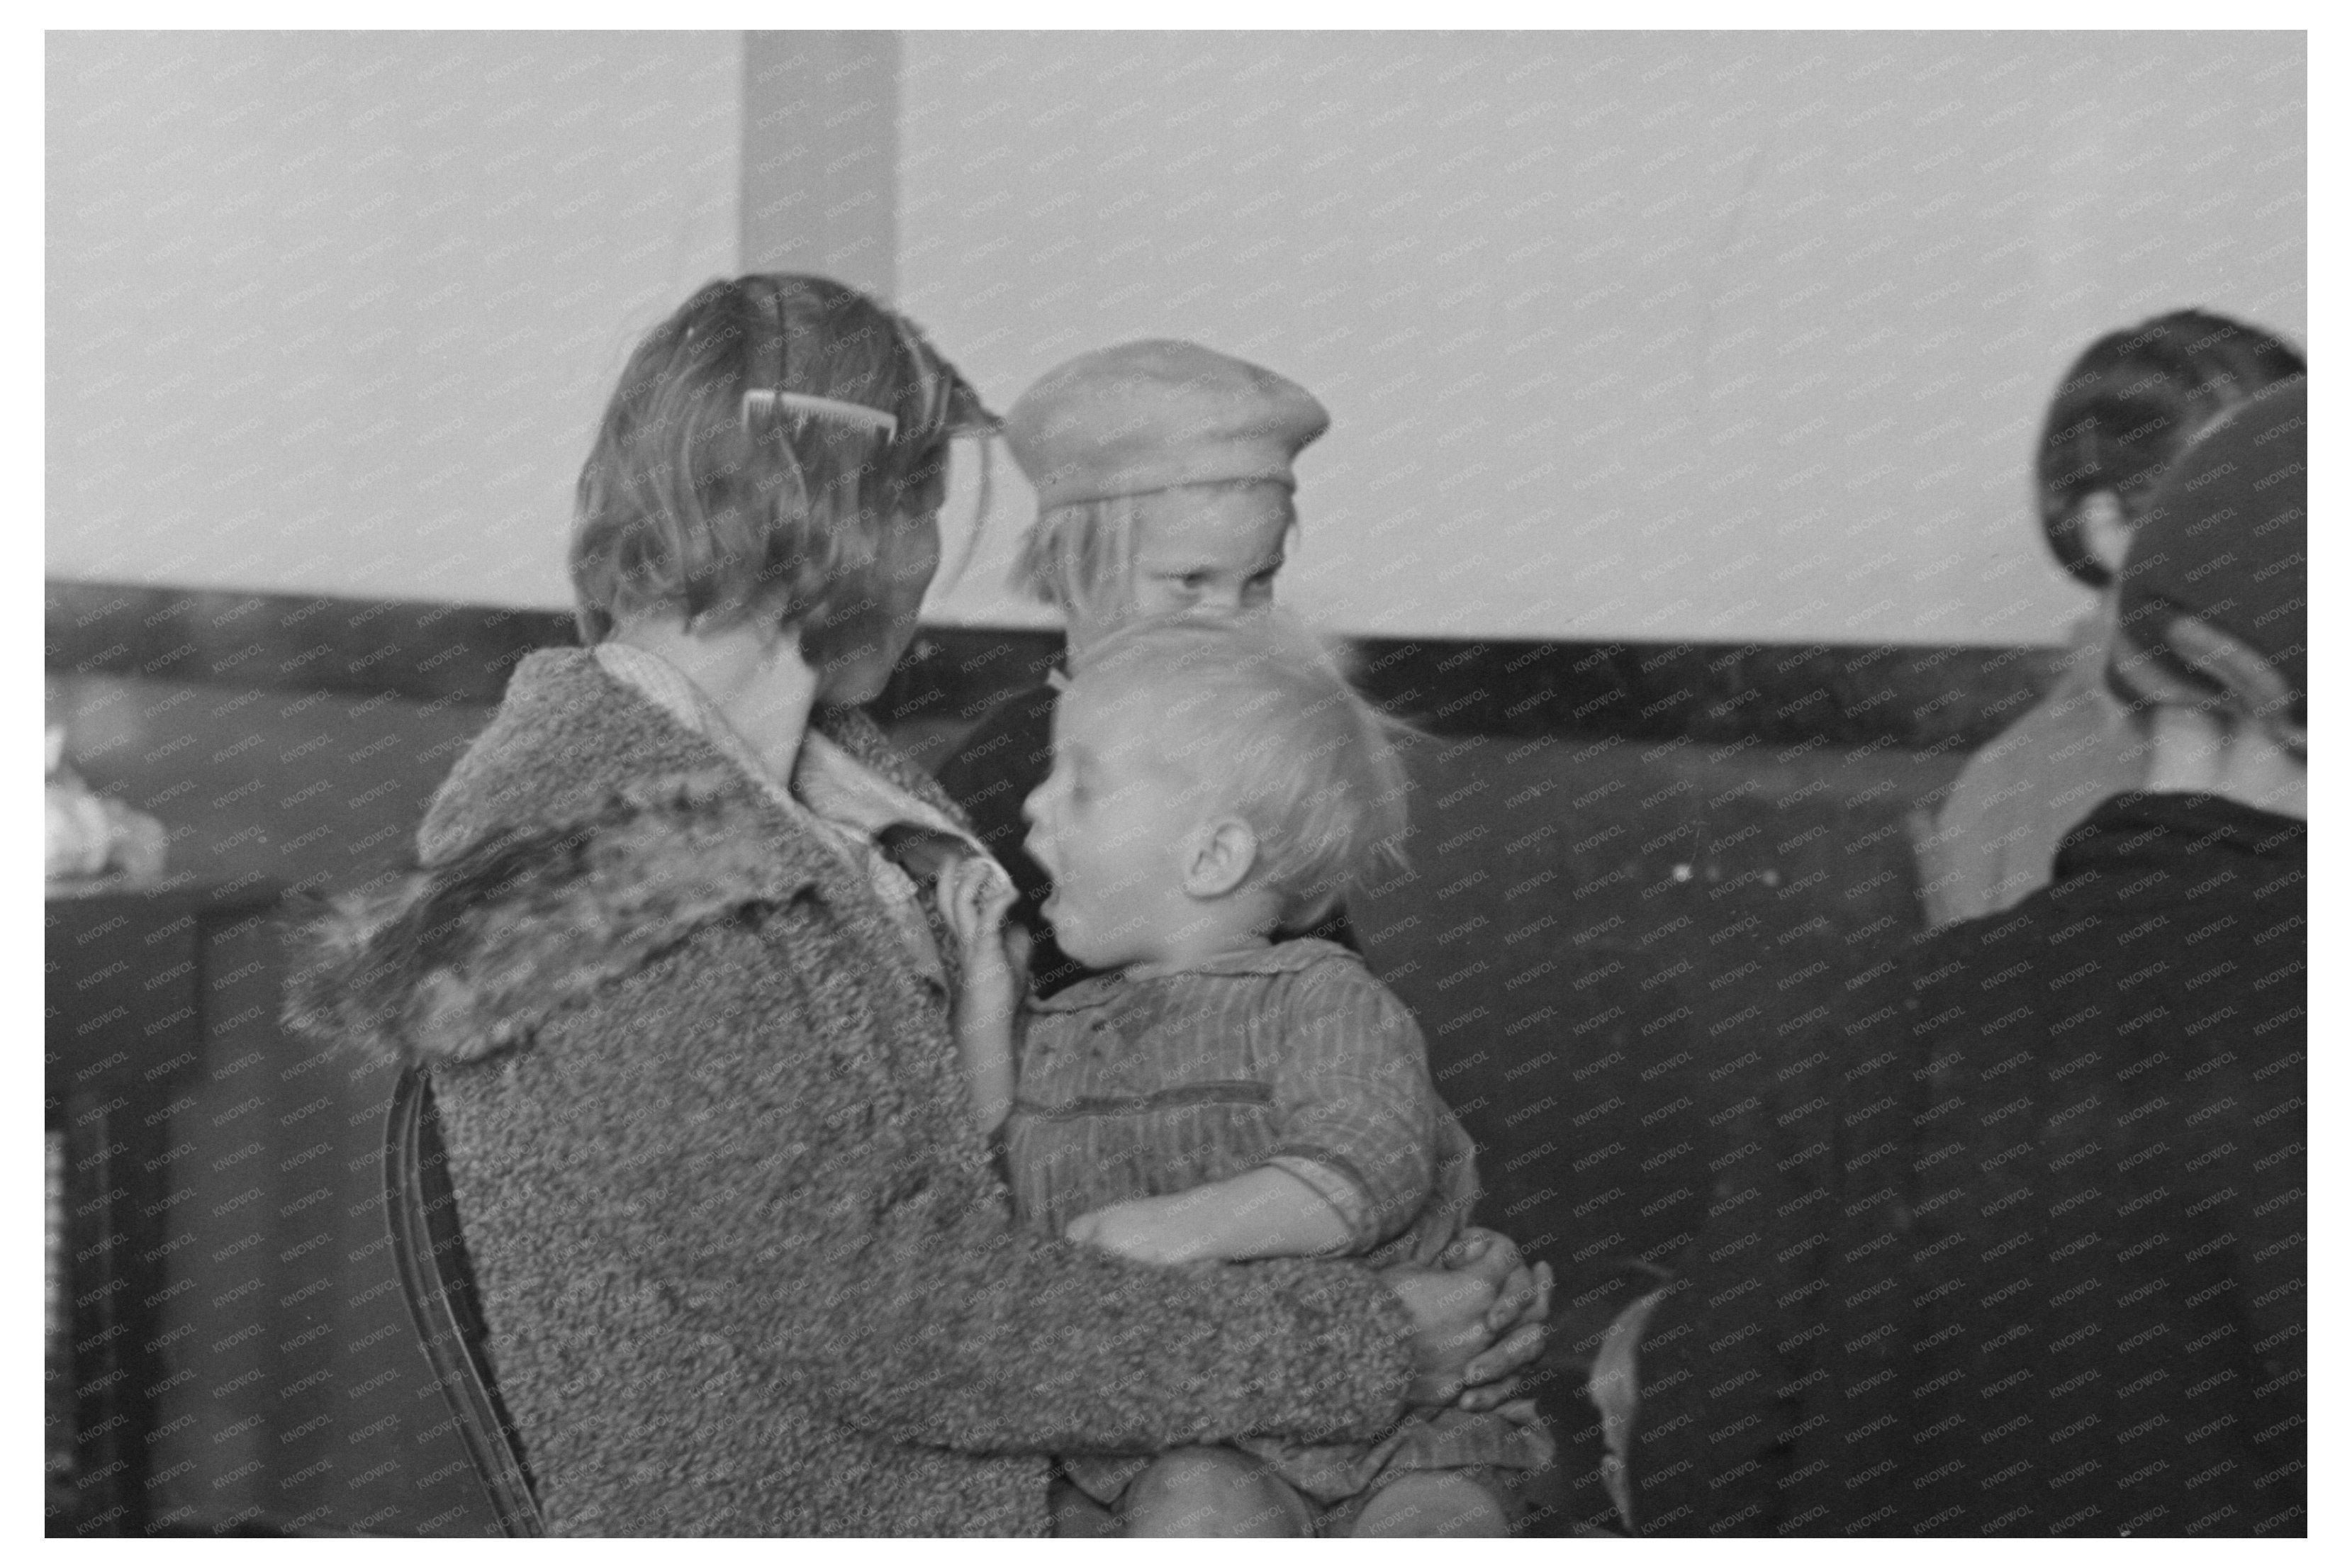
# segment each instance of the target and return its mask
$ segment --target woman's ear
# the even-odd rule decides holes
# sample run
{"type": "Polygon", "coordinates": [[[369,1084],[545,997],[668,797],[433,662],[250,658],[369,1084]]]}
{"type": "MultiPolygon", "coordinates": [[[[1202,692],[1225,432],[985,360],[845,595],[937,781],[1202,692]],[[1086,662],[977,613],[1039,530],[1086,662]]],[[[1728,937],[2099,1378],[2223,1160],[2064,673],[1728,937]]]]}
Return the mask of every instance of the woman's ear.
{"type": "Polygon", "coordinates": [[[2113,577],[2120,574],[2131,539],[2131,527],[2121,496],[2114,489],[2101,489],[2090,493],[2075,505],[2074,529],[2084,552],[2113,577]]]}
{"type": "Polygon", "coordinates": [[[1233,816],[1212,819],[1194,832],[1182,885],[1187,895],[1200,900],[1224,897],[1243,885],[1254,868],[1259,851],[1255,831],[1245,821],[1233,816]]]}

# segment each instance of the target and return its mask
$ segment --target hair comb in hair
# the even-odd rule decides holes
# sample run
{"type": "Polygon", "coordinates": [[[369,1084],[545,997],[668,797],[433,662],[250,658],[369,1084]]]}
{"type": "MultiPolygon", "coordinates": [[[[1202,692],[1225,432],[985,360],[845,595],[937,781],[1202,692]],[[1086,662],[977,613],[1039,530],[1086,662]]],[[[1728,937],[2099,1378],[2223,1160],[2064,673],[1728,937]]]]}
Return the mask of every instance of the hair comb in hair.
{"type": "Polygon", "coordinates": [[[792,414],[843,420],[875,429],[886,441],[896,438],[898,422],[893,415],[866,405],[814,395],[757,387],[743,394],[742,416],[747,425],[759,416],[781,409],[792,414]]]}
{"type": "Polygon", "coordinates": [[[877,431],[886,442],[896,438],[898,420],[889,413],[863,405],[816,395],[787,391],[786,356],[790,335],[790,321],[781,284],[771,279],[764,305],[773,328],[773,363],[768,375],[771,385],[747,390],[743,395],[740,417],[748,429],[758,417],[782,410],[793,415],[842,420],[877,431]]]}

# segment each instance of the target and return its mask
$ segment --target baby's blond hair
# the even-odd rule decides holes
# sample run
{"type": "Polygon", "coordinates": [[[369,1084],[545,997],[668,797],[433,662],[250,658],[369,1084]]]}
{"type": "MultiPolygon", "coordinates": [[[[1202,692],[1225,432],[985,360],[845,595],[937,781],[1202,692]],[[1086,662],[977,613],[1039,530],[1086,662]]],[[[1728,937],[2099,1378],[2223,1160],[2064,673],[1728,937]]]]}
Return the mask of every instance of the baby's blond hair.
{"type": "Polygon", "coordinates": [[[1256,876],[1277,895],[1279,923],[1294,929],[1323,919],[1350,887],[1366,884],[1381,866],[1402,867],[1409,783],[1396,743],[1412,731],[1376,709],[1352,687],[1335,650],[1286,614],[1266,611],[1241,617],[1155,616],[1122,626],[1087,652],[1073,680],[1071,697],[1114,702],[1127,721],[1148,725],[1161,754],[1192,773],[1214,809],[1233,811],[1249,824],[1260,842],[1256,876]]]}

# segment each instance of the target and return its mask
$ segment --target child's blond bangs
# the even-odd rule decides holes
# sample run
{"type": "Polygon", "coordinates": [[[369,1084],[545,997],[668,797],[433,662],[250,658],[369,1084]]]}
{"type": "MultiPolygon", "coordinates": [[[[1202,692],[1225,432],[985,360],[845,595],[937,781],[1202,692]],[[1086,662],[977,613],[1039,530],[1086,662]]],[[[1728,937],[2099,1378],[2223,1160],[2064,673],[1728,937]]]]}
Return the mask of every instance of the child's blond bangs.
{"type": "Polygon", "coordinates": [[[1068,504],[1042,510],[1024,539],[1009,581],[1016,592],[1056,608],[1067,618],[1099,618],[1118,609],[1129,592],[1143,497],[1121,496],[1068,504]]]}

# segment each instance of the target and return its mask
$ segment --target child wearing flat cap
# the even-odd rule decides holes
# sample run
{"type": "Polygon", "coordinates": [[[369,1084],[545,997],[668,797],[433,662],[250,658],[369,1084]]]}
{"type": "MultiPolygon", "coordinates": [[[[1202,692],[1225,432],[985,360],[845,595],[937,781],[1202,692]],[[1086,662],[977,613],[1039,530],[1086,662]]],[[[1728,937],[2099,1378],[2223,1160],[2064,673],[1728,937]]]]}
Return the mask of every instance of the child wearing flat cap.
{"type": "MultiPolygon", "coordinates": [[[[1266,605],[1296,523],[1294,459],[1328,427],[1328,413],[1307,389],[1272,371],[1186,341],[1142,340],[1092,352],[1053,368],[1014,403],[1003,426],[1008,446],[1037,492],[1039,510],[1014,570],[1015,586],[1063,612],[1072,668],[1118,626],[1137,617],[1196,611],[1234,614],[1266,605]]],[[[1049,879],[1023,848],[1022,805],[1052,767],[1052,722],[1060,677],[1002,702],[938,770],[937,777],[1013,878],[1018,894],[1011,919],[1032,938],[1031,983],[1039,995],[1051,995],[1087,973],[1063,954],[1040,910],[1049,879]]],[[[1354,947],[1344,916],[1335,914],[1313,933],[1354,947]]]]}

